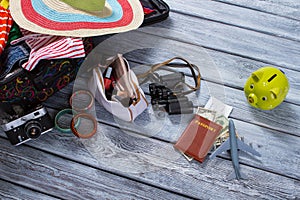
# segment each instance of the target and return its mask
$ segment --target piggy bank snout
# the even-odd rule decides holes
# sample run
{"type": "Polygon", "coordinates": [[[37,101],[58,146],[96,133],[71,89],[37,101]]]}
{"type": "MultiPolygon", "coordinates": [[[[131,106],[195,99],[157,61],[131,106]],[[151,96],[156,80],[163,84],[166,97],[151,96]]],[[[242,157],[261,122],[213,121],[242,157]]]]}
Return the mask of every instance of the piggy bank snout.
{"type": "Polygon", "coordinates": [[[258,100],[257,96],[253,93],[250,93],[248,96],[248,100],[249,104],[254,105],[256,104],[258,100]]]}

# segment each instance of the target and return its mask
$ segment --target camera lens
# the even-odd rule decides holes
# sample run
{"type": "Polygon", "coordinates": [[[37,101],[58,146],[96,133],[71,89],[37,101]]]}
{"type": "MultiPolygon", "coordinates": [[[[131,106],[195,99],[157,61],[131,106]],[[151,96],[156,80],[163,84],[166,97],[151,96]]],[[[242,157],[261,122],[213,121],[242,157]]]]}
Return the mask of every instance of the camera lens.
{"type": "Polygon", "coordinates": [[[42,129],[41,125],[39,125],[41,124],[35,121],[31,121],[27,123],[25,127],[25,132],[28,137],[33,139],[37,138],[41,135],[42,129]]]}

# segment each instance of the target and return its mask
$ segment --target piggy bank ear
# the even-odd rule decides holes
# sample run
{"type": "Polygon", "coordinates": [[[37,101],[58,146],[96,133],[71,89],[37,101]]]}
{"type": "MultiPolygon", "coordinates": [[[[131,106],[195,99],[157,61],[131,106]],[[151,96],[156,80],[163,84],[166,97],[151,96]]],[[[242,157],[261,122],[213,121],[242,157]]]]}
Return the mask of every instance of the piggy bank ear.
{"type": "Polygon", "coordinates": [[[272,88],[270,92],[271,92],[271,95],[273,99],[277,99],[277,98],[280,94],[280,89],[278,88],[272,88]]]}
{"type": "Polygon", "coordinates": [[[252,75],[251,75],[254,81],[257,82],[261,79],[262,79],[264,72],[260,71],[255,71],[257,72],[253,72],[252,75]]]}

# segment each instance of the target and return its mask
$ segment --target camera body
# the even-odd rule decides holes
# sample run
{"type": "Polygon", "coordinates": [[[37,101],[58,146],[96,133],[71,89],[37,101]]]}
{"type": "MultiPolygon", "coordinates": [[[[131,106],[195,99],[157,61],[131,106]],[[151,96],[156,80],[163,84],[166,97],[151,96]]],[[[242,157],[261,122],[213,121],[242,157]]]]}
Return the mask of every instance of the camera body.
{"type": "Polygon", "coordinates": [[[11,143],[11,144],[16,146],[21,144],[29,140],[38,138],[41,135],[47,132],[52,130],[54,126],[54,122],[47,111],[43,106],[38,106],[26,114],[3,125],[2,126],[3,129],[11,143]]]}

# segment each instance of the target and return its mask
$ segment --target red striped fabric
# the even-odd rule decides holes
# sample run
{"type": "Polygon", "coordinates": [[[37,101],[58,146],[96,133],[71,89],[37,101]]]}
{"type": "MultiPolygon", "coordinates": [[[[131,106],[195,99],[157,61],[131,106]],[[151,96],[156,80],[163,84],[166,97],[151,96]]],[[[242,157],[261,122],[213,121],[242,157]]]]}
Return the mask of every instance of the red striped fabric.
{"type": "Polygon", "coordinates": [[[6,45],[8,38],[9,34],[13,21],[9,11],[4,8],[0,6],[0,54],[2,53],[6,45]]]}
{"type": "Polygon", "coordinates": [[[44,59],[48,60],[52,59],[71,58],[78,58],[85,57],[85,54],[83,42],[81,38],[77,38],[61,36],[56,36],[40,34],[33,33],[23,29],[21,29],[22,34],[23,32],[23,37],[18,39],[12,42],[16,43],[24,39],[28,45],[31,49],[28,62],[24,63],[22,67],[27,70],[30,71],[34,69],[40,60],[44,59]]]}

